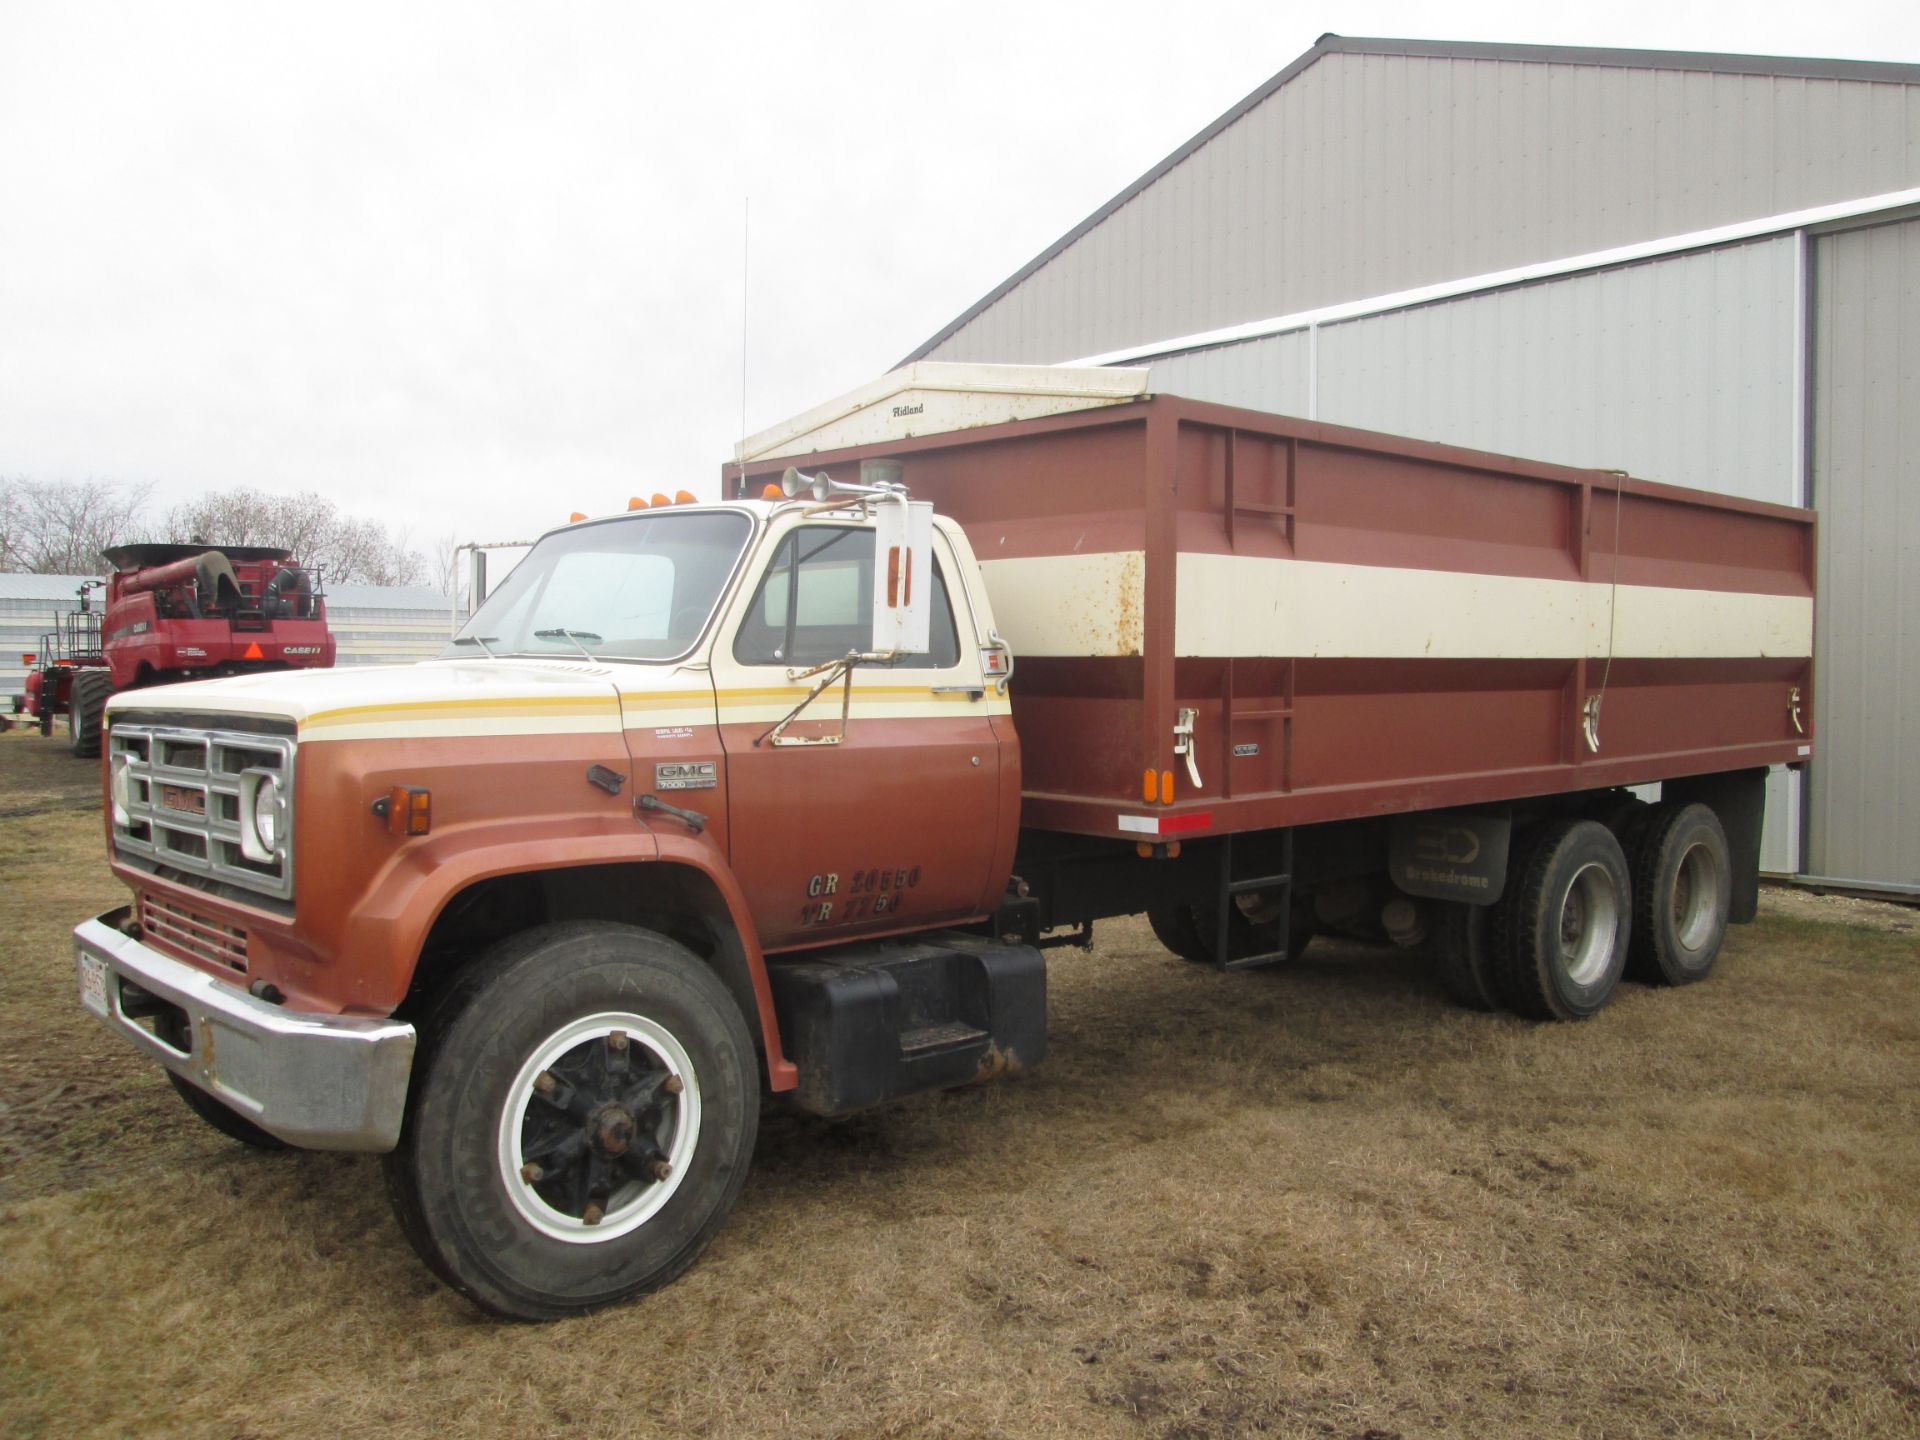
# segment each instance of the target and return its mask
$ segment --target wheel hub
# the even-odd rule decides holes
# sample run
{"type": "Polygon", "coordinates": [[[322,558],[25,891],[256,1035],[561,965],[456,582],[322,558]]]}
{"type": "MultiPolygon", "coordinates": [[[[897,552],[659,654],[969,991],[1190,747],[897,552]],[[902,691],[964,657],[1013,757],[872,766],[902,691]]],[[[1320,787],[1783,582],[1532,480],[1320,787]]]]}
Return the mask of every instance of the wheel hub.
{"type": "Polygon", "coordinates": [[[587,1126],[589,1142],[597,1152],[603,1155],[617,1157],[627,1153],[634,1138],[636,1127],[636,1118],[632,1112],[617,1102],[609,1101],[594,1110],[587,1126]]]}
{"type": "Polygon", "coordinates": [[[628,1231],[657,1211],[674,1189],[699,1131],[699,1098],[683,1078],[691,1069],[685,1052],[669,1033],[641,1017],[596,1015],[562,1028],[531,1054],[509,1096],[500,1124],[500,1168],[511,1200],[524,1217],[553,1238],[585,1243],[628,1231]]]}

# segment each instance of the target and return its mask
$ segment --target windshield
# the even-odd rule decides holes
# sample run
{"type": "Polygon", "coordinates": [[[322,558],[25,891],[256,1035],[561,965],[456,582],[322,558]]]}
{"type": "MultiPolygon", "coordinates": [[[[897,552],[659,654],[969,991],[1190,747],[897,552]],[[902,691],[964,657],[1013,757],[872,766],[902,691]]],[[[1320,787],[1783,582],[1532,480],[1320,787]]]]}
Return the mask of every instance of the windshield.
{"type": "Polygon", "coordinates": [[[750,519],[739,512],[708,512],[639,515],[571,529],[544,537],[483,604],[443,655],[468,658],[477,654],[590,654],[597,658],[664,660],[685,654],[701,634],[752,530],[750,519]]]}

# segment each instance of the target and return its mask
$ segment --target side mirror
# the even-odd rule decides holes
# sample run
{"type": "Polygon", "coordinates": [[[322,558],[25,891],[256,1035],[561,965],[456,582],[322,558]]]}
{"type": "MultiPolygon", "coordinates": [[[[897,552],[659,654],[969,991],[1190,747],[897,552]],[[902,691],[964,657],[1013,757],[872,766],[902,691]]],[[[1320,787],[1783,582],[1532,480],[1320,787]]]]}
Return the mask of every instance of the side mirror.
{"type": "Polygon", "coordinates": [[[930,649],[932,570],[931,541],[933,505],[929,502],[912,502],[890,497],[877,505],[875,517],[875,573],[871,653],[923,654],[930,649]]]}

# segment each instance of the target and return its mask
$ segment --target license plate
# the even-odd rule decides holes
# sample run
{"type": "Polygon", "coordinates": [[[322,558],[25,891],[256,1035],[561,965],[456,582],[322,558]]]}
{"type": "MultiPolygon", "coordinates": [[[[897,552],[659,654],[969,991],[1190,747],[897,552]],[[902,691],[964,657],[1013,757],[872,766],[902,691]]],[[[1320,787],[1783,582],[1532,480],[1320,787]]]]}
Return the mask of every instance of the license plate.
{"type": "Polygon", "coordinates": [[[80,1000],[87,1008],[104,1019],[109,1013],[107,990],[107,965],[96,957],[82,953],[76,956],[80,1000]]]}

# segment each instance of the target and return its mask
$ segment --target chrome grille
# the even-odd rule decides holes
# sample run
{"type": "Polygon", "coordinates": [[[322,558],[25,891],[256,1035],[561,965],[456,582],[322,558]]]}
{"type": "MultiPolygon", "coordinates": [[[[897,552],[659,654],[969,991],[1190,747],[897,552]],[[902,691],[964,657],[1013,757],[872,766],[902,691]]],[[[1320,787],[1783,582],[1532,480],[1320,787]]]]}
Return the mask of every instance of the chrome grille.
{"type": "Polygon", "coordinates": [[[168,898],[143,893],[139,899],[139,921],[146,938],[159,941],[192,955],[244,974],[247,968],[247,931],[220,919],[201,914],[168,898]]]}
{"type": "Polygon", "coordinates": [[[115,852],[143,858],[158,867],[233,885],[288,901],[293,893],[292,811],[295,741],[290,737],[216,729],[196,729],[131,722],[111,723],[108,740],[115,852]],[[277,847],[269,860],[255,860],[242,851],[242,787],[268,773],[278,779],[282,800],[277,847]]]}

